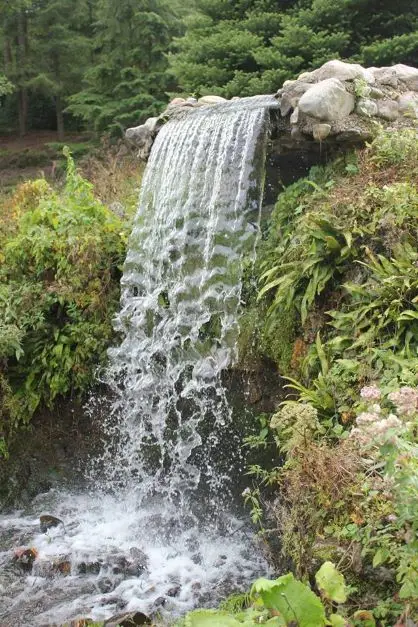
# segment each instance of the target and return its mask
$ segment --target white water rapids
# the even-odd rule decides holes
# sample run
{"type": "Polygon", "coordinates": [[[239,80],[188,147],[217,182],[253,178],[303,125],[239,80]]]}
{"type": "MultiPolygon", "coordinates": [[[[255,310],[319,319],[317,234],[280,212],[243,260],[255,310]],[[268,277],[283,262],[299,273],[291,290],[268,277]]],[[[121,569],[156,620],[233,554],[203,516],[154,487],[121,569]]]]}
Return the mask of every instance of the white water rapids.
{"type": "Polygon", "coordinates": [[[210,605],[230,592],[244,589],[266,567],[242,521],[233,514],[233,485],[240,463],[240,447],[221,374],[235,361],[244,255],[254,250],[262,192],[269,109],[274,105],[272,99],[256,97],[195,110],[170,120],[157,135],[145,174],[122,281],[121,309],[115,325],[124,337],[119,347],[110,351],[110,366],[106,380],[112,391],[113,404],[103,427],[107,443],[102,457],[88,463],[88,483],[84,493],[53,492],[37,497],[28,510],[0,516],[0,626],[60,625],[71,619],[86,617],[98,620],[126,611],[160,612],[162,622],[198,605],[210,605]],[[18,545],[35,547],[39,553],[31,571],[24,573],[10,557],[18,545]],[[39,514],[53,514],[65,523],[40,534],[39,514]]]}

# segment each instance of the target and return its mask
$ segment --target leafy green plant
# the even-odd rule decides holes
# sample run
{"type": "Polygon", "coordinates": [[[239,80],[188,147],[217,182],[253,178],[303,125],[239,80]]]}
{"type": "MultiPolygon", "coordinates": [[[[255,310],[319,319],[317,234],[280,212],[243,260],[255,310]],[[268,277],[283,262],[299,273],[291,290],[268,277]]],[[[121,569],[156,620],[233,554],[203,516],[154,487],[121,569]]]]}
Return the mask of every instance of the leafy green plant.
{"type": "Polygon", "coordinates": [[[42,181],[20,190],[11,204],[15,207],[15,225],[3,234],[3,255],[0,259],[0,325],[2,372],[10,391],[0,430],[7,441],[19,424],[27,423],[41,402],[51,407],[57,397],[71,393],[80,394],[86,391],[93,380],[94,370],[106,357],[106,350],[113,337],[112,317],[118,306],[119,284],[127,237],[126,227],[121,220],[94,197],[91,185],[80,176],[68,151],[64,151],[67,161],[67,176],[65,186],[59,194],[42,181]]]}

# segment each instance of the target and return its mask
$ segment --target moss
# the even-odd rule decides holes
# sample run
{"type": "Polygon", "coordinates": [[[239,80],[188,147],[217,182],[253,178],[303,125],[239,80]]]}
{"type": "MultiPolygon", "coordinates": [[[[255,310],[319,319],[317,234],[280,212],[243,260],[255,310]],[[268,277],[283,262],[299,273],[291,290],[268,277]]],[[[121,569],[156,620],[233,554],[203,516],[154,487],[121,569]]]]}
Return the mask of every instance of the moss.
{"type": "Polygon", "coordinates": [[[266,318],[264,324],[261,335],[261,351],[275,362],[281,375],[288,375],[294,372],[295,366],[298,367],[298,362],[294,360],[295,344],[297,340],[297,316],[296,311],[293,307],[288,310],[283,309],[276,314],[274,318],[266,318]]]}

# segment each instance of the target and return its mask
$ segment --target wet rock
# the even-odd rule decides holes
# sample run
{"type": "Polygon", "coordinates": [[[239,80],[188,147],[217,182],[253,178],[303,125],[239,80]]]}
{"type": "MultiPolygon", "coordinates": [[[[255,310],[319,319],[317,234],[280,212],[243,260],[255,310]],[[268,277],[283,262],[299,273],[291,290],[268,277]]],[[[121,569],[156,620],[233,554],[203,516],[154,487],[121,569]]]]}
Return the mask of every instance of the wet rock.
{"type": "Polygon", "coordinates": [[[151,625],[151,619],[141,612],[136,612],[134,613],[129,613],[121,615],[117,615],[112,617],[104,622],[105,627],[132,627],[143,625],[151,625]]]}
{"type": "Polygon", "coordinates": [[[201,554],[199,553],[197,553],[191,556],[191,560],[194,564],[199,565],[201,564],[203,559],[201,554]]]}
{"type": "Polygon", "coordinates": [[[174,586],[167,591],[167,596],[172,597],[176,597],[180,594],[181,588],[181,586],[179,585],[175,585],[177,586],[174,586]]]}
{"type": "Polygon", "coordinates": [[[194,582],[191,586],[192,591],[195,592],[199,591],[202,587],[202,586],[200,582],[194,582]]]}
{"type": "Polygon", "coordinates": [[[226,561],[227,560],[227,556],[225,555],[220,555],[216,561],[215,561],[214,565],[215,567],[219,567],[223,565],[226,561]]]}
{"type": "Polygon", "coordinates": [[[118,556],[110,558],[108,562],[112,570],[113,574],[121,574],[127,576],[139,577],[142,574],[147,570],[148,562],[147,556],[141,551],[135,547],[133,547],[133,553],[131,559],[128,559],[124,556],[118,556]]]}
{"type": "Polygon", "coordinates": [[[324,123],[320,124],[315,124],[313,127],[313,136],[316,141],[322,141],[327,138],[331,131],[331,125],[329,124],[324,123]]]}
{"type": "Polygon", "coordinates": [[[106,594],[110,592],[114,589],[115,585],[113,581],[109,578],[107,577],[103,577],[97,581],[97,586],[100,592],[104,594],[106,594]]]}
{"type": "Polygon", "coordinates": [[[47,578],[53,577],[59,574],[62,575],[67,576],[71,574],[71,564],[69,556],[58,556],[48,559],[41,559],[36,561],[33,568],[33,574],[36,576],[47,578]]]}
{"type": "Polygon", "coordinates": [[[354,96],[346,91],[342,82],[335,78],[329,78],[313,86],[303,94],[299,101],[299,108],[301,112],[318,119],[330,121],[341,119],[346,117],[353,111],[355,103],[354,96]]]}
{"type": "Polygon", "coordinates": [[[162,607],[166,604],[167,599],[165,597],[159,596],[154,602],[154,604],[153,604],[156,609],[162,607]]]}
{"type": "Polygon", "coordinates": [[[81,574],[97,574],[100,572],[102,564],[99,560],[94,562],[82,562],[78,564],[77,569],[78,573],[81,574]]]}
{"type": "Polygon", "coordinates": [[[40,529],[42,533],[46,533],[49,529],[56,527],[60,525],[64,525],[63,521],[51,515],[43,515],[39,517],[40,525],[40,529]]]}
{"type": "Polygon", "coordinates": [[[38,554],[37,550],[33,548],[25,547],[18,547],[14,552],[13,561],[17,563],[23,570],[28,572],[32,570],[33,564],[38,554]]]}

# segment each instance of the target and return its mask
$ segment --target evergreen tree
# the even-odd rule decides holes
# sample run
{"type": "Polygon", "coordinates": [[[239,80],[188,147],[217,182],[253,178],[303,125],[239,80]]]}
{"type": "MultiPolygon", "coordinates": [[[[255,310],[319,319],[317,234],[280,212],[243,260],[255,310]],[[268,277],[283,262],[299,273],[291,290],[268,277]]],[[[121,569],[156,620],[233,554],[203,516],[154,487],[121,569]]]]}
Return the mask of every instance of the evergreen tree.
{"type": "MultiPolygon", "coordinates": [[[[31,69],[29,33],[28,25],[32,11],[32,0],[14,0],[13,3],[6,0],[0,0],[0,14],[1,18],[0,29],[0,43],[3,50],[3,64],[2,71],[8,83],[12,83],[16,88],[12,97],[13,103],[18,109],[19,133],[22,137],[27,131],[28,108],[29,104],[29,93],[27,83],[30,77],[31,69]]],[[[11,94],[10,87],[5,94],[11,94]]]]}
{"type": "Polygon", "coordinates": [[[186,35],[176,41],[176,51],[171,58],[171,66],[184,91],[200,94],[211,92],[227,96],[274,92],[287,79],[292,78],[302,71],[314,68],[333,58],[340,58],[369,64],[389,64],[397,62],[418,64],[418,0],[400,0],[394,4],[392,0],[241,0],[231,3],[226,0],[199,0],[198,5],[199,13],[189,21],[186,35]]]}
{"type": "Polygon", "coordinates": [[[33,30],[34,34],[33,53],[34,62],[33,75],[27,85],[34,91],[39,91],[53,98],[55,103],[57,129],[59,138],[63,140],[64,132],[64,104],[67,97],[81,87],[81,79],[90,59],[90,43],[86,33],[89,17],[92,17],[92,3],[87,0],[44,0],[38,3],[38,9],[33,21],[33,30]]]}
{"type": "Polygon", "coordinates": [[[173,35],[180,33],[180,21],[167,0],[120,0],[116,2],[109,0],[99,0],[95,30],[95,62],[85,74],[85,89],[71,97],[69,110],[96,130],[108,129],[115,131],[125,128],[159,112],[166,102],[166,91],[174,87],[173,79],[167,69],[166,53],[173,35]]]}

